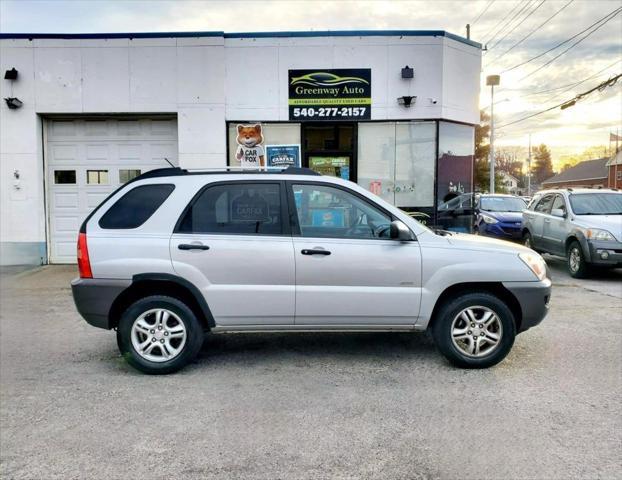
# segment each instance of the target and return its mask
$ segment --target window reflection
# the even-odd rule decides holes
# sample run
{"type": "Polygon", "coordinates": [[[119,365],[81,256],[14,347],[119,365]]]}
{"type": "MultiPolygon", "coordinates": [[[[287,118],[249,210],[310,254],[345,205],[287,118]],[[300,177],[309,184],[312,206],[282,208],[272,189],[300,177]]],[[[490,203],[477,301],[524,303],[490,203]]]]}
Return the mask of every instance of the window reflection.
{"type": "Polygon", "coordinates": [[[470,232],[472,228],[473,220],[472,196],[473,190],[472,178],[473,174],[474,148],[474,127],[446,122],[439,122],[439,144],[437,206],[437,222],[441,228],[457,231],[470,232]],[[460,201],[451,201],[460,196],[460,201]]]}

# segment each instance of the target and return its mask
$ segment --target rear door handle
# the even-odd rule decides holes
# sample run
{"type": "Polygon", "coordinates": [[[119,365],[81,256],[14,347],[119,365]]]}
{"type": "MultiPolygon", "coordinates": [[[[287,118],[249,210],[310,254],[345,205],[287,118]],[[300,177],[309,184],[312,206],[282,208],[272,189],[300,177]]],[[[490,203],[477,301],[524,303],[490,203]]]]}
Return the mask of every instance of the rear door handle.
{"type": "Polygon", "coordinates": [[[304,255],[324,255],[326,256],[331,254],[331,252],[327,250],[319,249],[304,249],[300,252],[304,255]]]}
{"type": "Polygon", "coordinates": [[[178,247],[179,250],[209,250],[210,247],[206,245],[200,244],[179,244],[178,247]]]}

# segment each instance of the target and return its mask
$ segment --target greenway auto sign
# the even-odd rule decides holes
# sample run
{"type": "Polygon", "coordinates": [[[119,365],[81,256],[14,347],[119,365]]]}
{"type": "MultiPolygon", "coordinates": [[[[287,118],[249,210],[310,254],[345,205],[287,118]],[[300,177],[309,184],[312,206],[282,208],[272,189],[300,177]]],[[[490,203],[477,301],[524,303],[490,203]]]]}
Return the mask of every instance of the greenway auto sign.
{"type": "Polygon", "coordinates": [[[315,121],[332,120],[355,120],[371,118],[371,69],[333,69],[329,70],[289,70],[288,78],[289,90],[289,120],[311,120],[315,121]]]}

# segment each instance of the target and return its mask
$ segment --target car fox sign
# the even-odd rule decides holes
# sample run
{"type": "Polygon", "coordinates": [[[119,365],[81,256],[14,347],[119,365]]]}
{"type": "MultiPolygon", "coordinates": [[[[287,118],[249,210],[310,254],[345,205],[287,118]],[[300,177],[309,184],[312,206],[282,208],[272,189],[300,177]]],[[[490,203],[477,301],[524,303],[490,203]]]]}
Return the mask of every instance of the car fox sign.
{"type": "Polygon", "coordinates": [[[311,120],[316,121],[331,120],[359,120],[371,118],[371,69],[328,69],[324,70],[289,70],[288,80],[289,100],[289,120],[311,120]]]}

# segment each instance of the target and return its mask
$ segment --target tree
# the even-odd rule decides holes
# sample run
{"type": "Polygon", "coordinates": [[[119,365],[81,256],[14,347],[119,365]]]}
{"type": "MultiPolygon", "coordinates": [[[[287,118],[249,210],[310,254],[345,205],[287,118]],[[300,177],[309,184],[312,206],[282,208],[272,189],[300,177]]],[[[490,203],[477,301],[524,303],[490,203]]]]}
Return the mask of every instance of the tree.
{"type": "MultiPolygon", "coordinates": [[[[490,183],[490,170],[489,166],[490,148],[489,140],[490,136],[490,116],[482,110],[480,112],[480,124],[475,126],[475,151],[474,174],[474,191],[488,192],[490,183]]],[[[500,175],[495,171],[495,190],[500,193],[505,190],[503,187],[499,190],[502,180],[500,175]]]]}
{"type": "Polygon", "coordinates": [[[560,156],[559,160],[558,165],[561,165],[561,171],[564,171],[572,167],[581,162],[586,160],[590,160],[600,158],[608,156],[608,149],[603,145],[589,147],[579,154],[565,155],[560,156]]]}
{"type": "Polygon", "coordinates": [[[535,183],[539,184],[554,175],[551,158],[551,152],[545,144],[541,144],[533,149],[533,153],[534,163],[532,167],[532,172],[535,183]]]}

